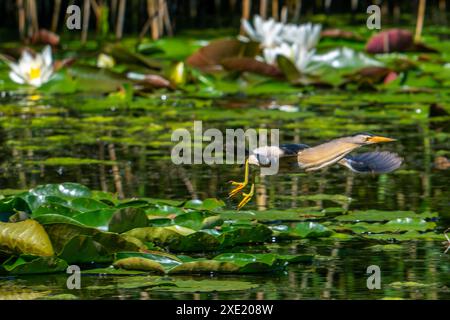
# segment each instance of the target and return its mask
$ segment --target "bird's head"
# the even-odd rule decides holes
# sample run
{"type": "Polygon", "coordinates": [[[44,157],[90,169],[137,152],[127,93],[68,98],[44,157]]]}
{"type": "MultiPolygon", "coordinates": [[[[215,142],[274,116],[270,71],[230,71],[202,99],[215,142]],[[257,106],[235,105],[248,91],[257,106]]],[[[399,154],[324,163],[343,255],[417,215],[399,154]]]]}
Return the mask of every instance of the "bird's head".
{"type": "Polygon", "coordinates": [[[368,133],[360,133],[347,137],[348,141],[348,142],[360,145],[366,145],[379,143],[386,142],[396,141],[397,140],[391,138],[380,136],[375,135],[368,133]]]}

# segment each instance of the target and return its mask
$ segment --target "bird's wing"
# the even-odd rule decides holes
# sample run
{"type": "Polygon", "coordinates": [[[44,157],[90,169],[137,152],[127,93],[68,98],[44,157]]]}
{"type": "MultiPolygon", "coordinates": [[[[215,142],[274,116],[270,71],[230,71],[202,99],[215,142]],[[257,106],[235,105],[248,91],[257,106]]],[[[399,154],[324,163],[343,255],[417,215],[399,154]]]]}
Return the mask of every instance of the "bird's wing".
{"type": "Polygon", "coordinates": [[[348,155],[338,162],[340,164],[350,169],[351,171],[359,173],[386,173],[391,172],[397,169],[401,166],[403,159],[396,154],[384,151],[385,152],[370,152],[354,155],[352,156],[348,155]]]}

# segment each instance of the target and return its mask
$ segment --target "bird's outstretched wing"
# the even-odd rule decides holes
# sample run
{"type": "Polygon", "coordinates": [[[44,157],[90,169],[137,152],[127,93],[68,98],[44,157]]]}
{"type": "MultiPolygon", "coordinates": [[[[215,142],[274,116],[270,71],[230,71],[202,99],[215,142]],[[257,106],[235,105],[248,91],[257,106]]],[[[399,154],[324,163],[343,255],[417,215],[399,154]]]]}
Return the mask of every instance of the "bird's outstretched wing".
{"type": "Polygon", "coordinates": [[[384,151],[382,152],[369,152],[350,156],[348,155],[338,162],[340,164],[350,169],[351,171],[359,173],[386,173],[391,172],[397,169],[401,166],[403,159],[398,156],[397,154],[384,151]]]}

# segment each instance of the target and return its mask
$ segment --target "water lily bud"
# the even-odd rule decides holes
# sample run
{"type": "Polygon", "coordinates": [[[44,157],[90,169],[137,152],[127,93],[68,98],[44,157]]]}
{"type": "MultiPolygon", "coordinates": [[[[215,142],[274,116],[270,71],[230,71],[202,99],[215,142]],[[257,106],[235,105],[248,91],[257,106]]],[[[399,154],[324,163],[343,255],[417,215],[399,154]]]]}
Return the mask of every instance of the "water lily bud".
{"type": "Polygon", "coordinates": [[[102,68],[113,68],[115,64],[115,62],[114,58],[108,55],[102,53],[100,54],[99,55],[97,61],[97,67],[102,68]]]}

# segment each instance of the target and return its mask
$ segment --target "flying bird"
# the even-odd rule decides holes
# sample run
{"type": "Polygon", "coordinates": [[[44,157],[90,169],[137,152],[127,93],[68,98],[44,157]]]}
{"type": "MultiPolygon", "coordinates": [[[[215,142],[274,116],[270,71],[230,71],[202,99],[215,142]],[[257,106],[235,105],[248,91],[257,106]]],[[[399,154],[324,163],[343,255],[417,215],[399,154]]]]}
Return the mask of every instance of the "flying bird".
{"type": "Polygon", "coordinates": [[[234,187],[229,193],[229,199],[241,193],[243,196],[237,207],[238,210],[245,206],[251,199],[254,194],[254,183],[252,183],[249,193],[244,193],[243,190],[249,183],[249,166],[252,165],[262,168],[273,167],[275,164],[279,169],[278,173],[302,171],[308,172],[318,170],[336,164],[336,163],[345,167],[356,173],[386,173],[394,171],[400,167],[403,159],[398,156],[397,154],[385,151],[381,152],[369,152],[353,155],[348,154],[357,149],[366,145],[395,141],[395,139],[379,136],[367,133],[360,133],[353,135],[334,139],[319,145],[312,147],[305,144],[285,144],[277,146],[263,146],[250,151],[245,163],[245,167],[244,182],[229,181],[234,187]]]}

